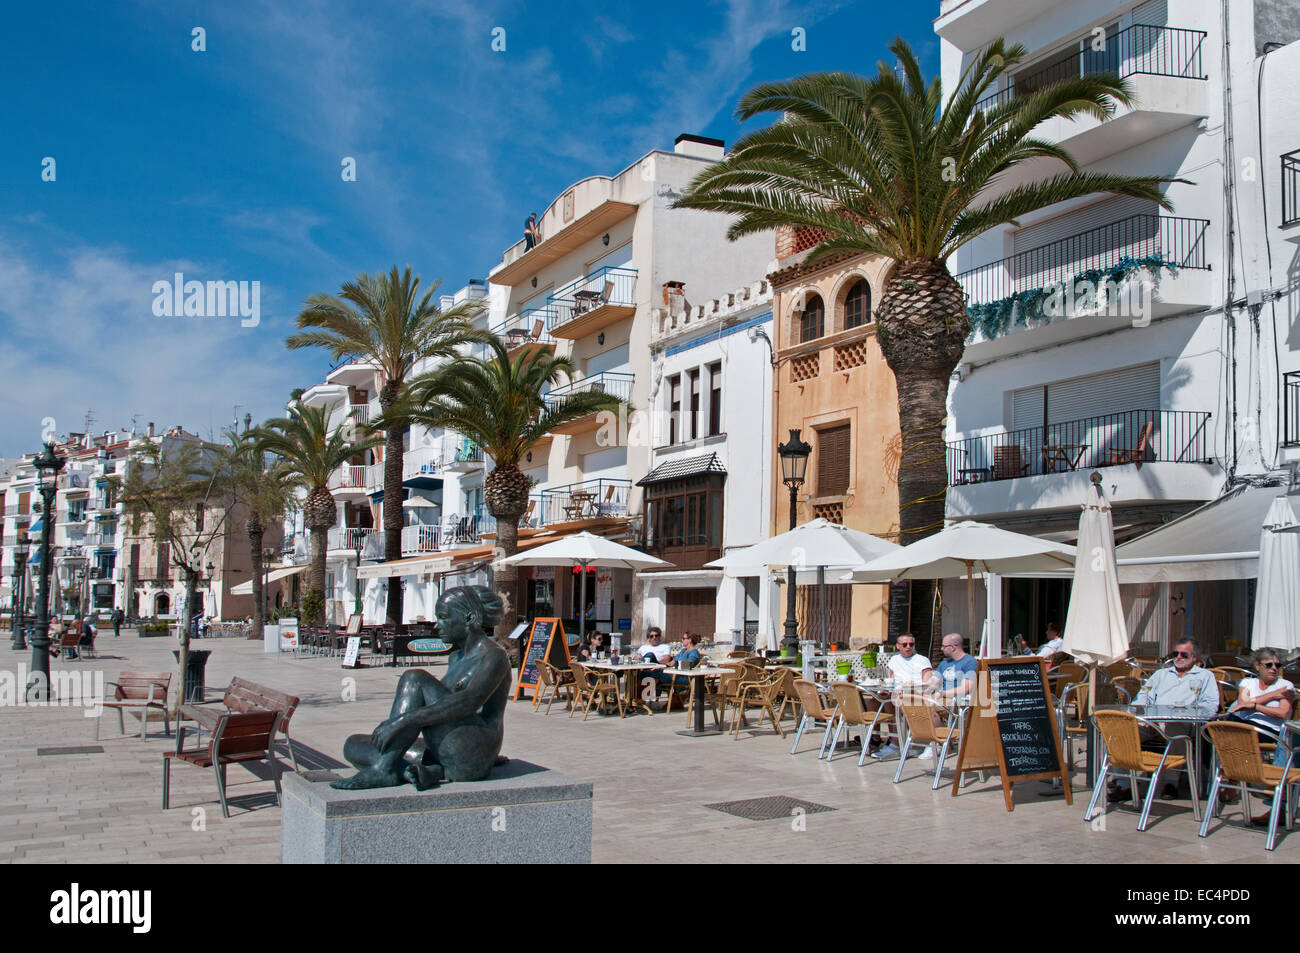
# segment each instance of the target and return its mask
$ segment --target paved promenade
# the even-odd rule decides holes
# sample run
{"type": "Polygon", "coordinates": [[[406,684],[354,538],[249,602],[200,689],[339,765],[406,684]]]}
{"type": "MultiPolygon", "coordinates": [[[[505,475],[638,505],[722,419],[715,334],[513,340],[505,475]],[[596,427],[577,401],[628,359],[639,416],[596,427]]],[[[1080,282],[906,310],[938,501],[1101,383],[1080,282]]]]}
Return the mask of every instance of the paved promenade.
{"type": "MultiPolygon", "coordinates": [[[[1285,838],[1271,856],[1264,849],[1264,833],[1230,826],[1199,839],[1188,802],[1157,802],[1149,831],[1138,835],[1133,812],[1113,809],[1103,826],[1081,821],[1088,793],[1076,786],[1074,805],[1037,795],[1047,787],[1035,781],[1017,786],[1016,810],[1007,814],[998,785],[972,780],[956,799],[946,787],[934,793],[922,775],[926,762],[909,763],[903,784],[891,784],[894,762],[857,764],[856,748],[828,764],[817,759],[815,738],[797,755],[769,730],[695,739],[680,737],[686,715],[569,718],[560,703],[547,716],[517,702],[508,710],[504,753],[592,781],[595,790],[593,857],[596,862],[737,862],[1008,861],[1054,863],[1289,863],[1300,859],[1300,832],[1285,838]],[[766,821],[747,820],[707,808],[705,804],[773,795],[798,798],[833,810],[766,821]]],[[[271,784],[236,766],[229,771],[232,818],[222,818],[211,772],[179,764],[172,772],[172,809],[163,813],[160,803],[162,752],[175,741],[164,738],[160,720],[142,743],[136,718],[127,714],[127,735],[119,735],[115,713],[106,713],[96,743],[93,721],[76,708],[0,707],[0,860],[24,862],[277,862],[281,811],[273,803],[271,784]],[[103,753],[38,753],[38,749],[97,745],[103,753]]],[[[236,674],[303,698],[291,726],[304,769],[339,766],[343,739],[350,733],[369,730],[386,716],[401,668],[340,669],[340,659],[264,655],[259,643],[220,638],[195,644],[213,652],[206,671],[210,698],[236,674]]],[[[101,672],[111,681],[121,669],[174,671],[170,638],[138,638],[132,630],[115,641],[110,631],[100,637],[99,660],[54,663],[56,669],[101,672]]],[[[7,634],[0,652],[0,671],[12,673],[31,656],[8,649],[7,634]]]]}

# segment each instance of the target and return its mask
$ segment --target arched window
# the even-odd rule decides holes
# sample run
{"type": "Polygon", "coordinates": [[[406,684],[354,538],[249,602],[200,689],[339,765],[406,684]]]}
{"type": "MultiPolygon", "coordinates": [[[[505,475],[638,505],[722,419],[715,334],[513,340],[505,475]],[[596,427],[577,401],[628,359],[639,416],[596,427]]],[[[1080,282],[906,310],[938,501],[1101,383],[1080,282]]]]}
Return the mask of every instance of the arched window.
{"type": "Polygon", "coordinates": [[[170,599],[167,593],[159,593],[155,599],[155,616],[164,616],[170,614],[170,599]]]}
{"type": "Polygon", "coordinates": [[[820,296],[813,294],[805,299],[803,312],[800,318],[800,332],[799,339],[800,343],[811,341],[824,335],[824,305],[820,296]]]}
{"type": "Polygon", "coordinates": [[[845,301],[845,329],[857,328],[871,322],[871,291],[868,282],[864,279],[860,279],[849,289],[845,301]]]}

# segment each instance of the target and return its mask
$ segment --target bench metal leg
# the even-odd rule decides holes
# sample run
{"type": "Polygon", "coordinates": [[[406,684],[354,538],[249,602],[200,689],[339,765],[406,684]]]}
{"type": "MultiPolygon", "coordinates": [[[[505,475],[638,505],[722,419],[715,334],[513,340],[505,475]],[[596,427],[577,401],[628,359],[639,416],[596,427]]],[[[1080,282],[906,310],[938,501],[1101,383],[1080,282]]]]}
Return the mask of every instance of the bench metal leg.
{"type": "Polygon", "coordinates": [[[215,775],[218,789],[219,799],[224,817],[229,818],[229,813],[226,798],[226,773],[224,764],[217,763],[213,765],[215,775]]]}
{"type": "Polygon", "coordinates": [[[288,748],[293,768],[295,773],[300,773],[299,768],[296,761],[296,757],[292,741],[287,731],[283,732],[286,744],[288,748]]]}
{"type": "Polygon", "coordinates": [[[170,767],[171,759],[164,755],[164,764],[162,788],[162,809],[166,811],[169,807],[169,787],[170,767]]]}

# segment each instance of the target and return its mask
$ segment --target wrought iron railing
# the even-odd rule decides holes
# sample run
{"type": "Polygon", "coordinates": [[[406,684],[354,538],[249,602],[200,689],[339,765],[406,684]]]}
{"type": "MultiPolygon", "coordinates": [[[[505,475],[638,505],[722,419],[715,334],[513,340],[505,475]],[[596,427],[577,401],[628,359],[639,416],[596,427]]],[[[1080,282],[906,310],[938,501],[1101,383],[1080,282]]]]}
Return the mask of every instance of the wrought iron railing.
{"type": "Polygon", "coordinates": [[[1002,89],[983,98],[976,105],[977,110],[983,110],[1040,91],[1043,87],[1066,80],[1111,73],[1120,77],[1142,74],[1199,80],[1207,79],[1202,63],[1202,49],[1206,36],[1205,31],[1171,27],[1136,24],[1106,36],[1098,49],[1092,34],[1081,38],[1068,48],[1037,64],[1031,64],[1013,76],[1002,89]]]}
{"type": "Polygon", "coordinates": [[[946,445],[949,486],[962,485],[1141,462],[1209,463],[1208,438],[1209,412],[1145,410],[1132,410],[957,440],[946,445]]]}
{"type": "Polygon", "coordinates": [[[1283,375],[1283,411],[1282,415],[1283,423],[1283,444],[1289,446],[1300,446],[1300,371],[1292,371],[1283,375]]]}
{"type": "Polygon", "coordinates": [[[967,294],[968,305],[994,302],[1027,290],[1048,288],[1075,280],[1082,273],[1095,269],[1104,271],[1124,265],[1125,260],[1180,269],[1207,269],[1206,238],[1208,220],[1139,214],[1072,235],[960,273],[956,277],[967,294]]]}
{"type": "Polygon", "coordinates": [[[550,333],[553,312],[550,307],[526,309],[508,317],[490,329],[492,333],[504,339],[508,348],[513,348],[528,343],[554,344],[555,340],[550,333]]]}
{"type": "Polygon", "coordinates": [[[1281,156],[1281,169],[1282,225],[1288,226],[1300,221],[1300,149],[1281,156]]]}
{"type": "Polygon", "coordinates": [[[631,486],[631,480],[599,478],[544,490],[540,493],[539,504],[541,525],[607,517],[622,517],[628,515],[628,503],[631,486]]]}
{"type": "Polygon", "coordinates": [[[619,398],[625,401],[629,400],[635,375],[630,373],[618,372],[600,372],[551,390],[543,398],[548,407],[557,407],[570,395],[586,392],[602,392],[619,398]]]}
{"type": "Polygon", "coordinates": [[[636,269],[603,267],[561,288],[547,298],[548,320],[547,329],[552,331],[564,324],[582,315],[608,305],[631,307],[635,306],[635,298],[637,273],[636,269]]]}

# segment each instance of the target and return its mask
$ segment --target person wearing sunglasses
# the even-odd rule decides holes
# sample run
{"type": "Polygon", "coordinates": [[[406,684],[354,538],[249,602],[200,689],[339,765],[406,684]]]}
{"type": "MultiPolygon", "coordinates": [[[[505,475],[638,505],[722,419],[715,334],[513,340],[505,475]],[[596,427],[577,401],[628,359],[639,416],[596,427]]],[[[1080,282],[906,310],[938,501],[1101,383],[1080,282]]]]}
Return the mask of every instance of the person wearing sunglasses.
{"type": "MultiPolygon", "coordinates": [[[[1252,654],[1251,661],[1258,674],[1258,678],[1245,678],[1238,685],[1238,698],[1230,710],[1228,718],[1255,725],[1285,739],[1285,722],[1292,716],[1296,695],[1295,685],[1281,676],[1282,661],[1278,653],[1271,648],[1262,648],[1252,654]]],[[[1274,752],[1274,764],[1283,765],[1287,758],[1287,750],[1279,745],[1274,752]]]]}
{"type": "MultiPolygon", "coordinates": [[[[927,685],[934,671],[930,659],[915,652],[917,645],[915,636],[910,633],[903,633],[898,638],[896,644],[898,652],[889,658],[887,668],[896,688],[911,686],[918,688],[927,685]]],[[[872,757],[882,759],[898,757],[900,750],[897,744],[890,743],[873,752],[872,757]]],[[[884,711],[894,711],[893,703],[886,702],[881,706],[884,711]]]]}
{"type": "MultiPolygon", "coordinates": [[[[1183,639],[1174,645],[1173,665],[1156,671],[1133,699],[1133,704],[1142,706],[1187,708],[1206,718],[1211,718],[1219,711],[1220,695],[1213,673],[1199,666],[1200,646],[1194,639],[1183,639]]],[[[1143,744],[1153,744],[1162,749],[1165,743],[1153,730],[1144,728],[1142,734],[1143,744]]],[[[1122,778],[1112,783],[1111,794],[1114,798],[1127,796],[1128,782],[1122,778]]],[[[1177,785],[1171,781],[1165,785],[1160,798],[1173,801],[1178,795],[1177,785]]],[[[1181,727],[1172,726],[1168,734],[1186,733],[1181,727]]]]}

